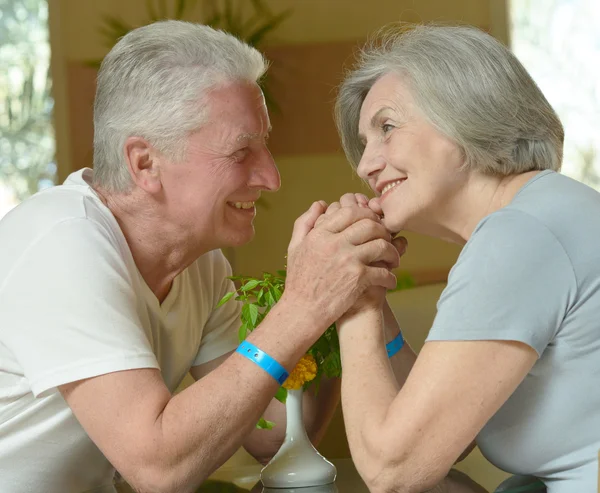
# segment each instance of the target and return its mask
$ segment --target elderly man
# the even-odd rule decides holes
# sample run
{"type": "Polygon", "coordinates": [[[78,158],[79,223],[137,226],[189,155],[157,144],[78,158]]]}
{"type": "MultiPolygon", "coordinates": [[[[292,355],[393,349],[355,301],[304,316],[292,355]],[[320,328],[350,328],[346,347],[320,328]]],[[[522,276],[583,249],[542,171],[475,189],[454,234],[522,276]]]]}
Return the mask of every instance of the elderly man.
{"type": "MultiPolygon", "coordinates": [[[[277,440],[261,443],[267,433],[252,433],[255,424],[271,402],[281,376],[236,351],[239,307],[232,302],[217,308],[218,300],[232,288],[229,265],[218,248],[242,245],[252,239],[255,204],[262,191],[278,190],[280,177],[265,142],[271,125],[257,82],[267,67],[260,53],[231,36],[199,25],[170,21],[139,28],[125,36],[106,57],[100,70],[95,103],[94,168],[73,173],[63,185],[38,194],[4,217],[0,229],[0,491],[62,493],[111,491],[115,469],[139,491],[192,491],[242,444],[262,460],[277,451],[277,440]],[[172,393],[189,371],[198,381],[177,395],[172,393]]],[[[395,280],[389,269],[398,265],[398,253],[376,215],[367,208],[343,208],[322,217],[326,204],[316,202],[295,224],[288,252],[288,275],[284,297],[247,341],[288,371],[332,322],[346,312],[368,287],[394,287],[395,280]]],[[[315,406],[314,436],[320,435],[340,394],[335,385],[315,406]]]]}

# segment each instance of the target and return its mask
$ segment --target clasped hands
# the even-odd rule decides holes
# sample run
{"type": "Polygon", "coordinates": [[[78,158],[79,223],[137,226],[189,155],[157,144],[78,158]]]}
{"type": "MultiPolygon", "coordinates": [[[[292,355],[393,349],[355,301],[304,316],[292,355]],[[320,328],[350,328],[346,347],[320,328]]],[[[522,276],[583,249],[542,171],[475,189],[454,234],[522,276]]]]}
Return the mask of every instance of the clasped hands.
{"type": "Polygon", "coordinates": [[[324,201],[314,202],[310,209],[296,220],[288,251],[286,294],[314,309],[327,322],[331,323],[343,317],[348,317],[357,312],[374,309],[380,310],[385,299],[386,290],[396,287],[396,279],[392,270],[398,267],[401,255],[406,251],[407,241],[404,237],[394,238],[381,222],[381,217],[370,208],[368,198],[361,194],[348,193],[342,196],[339,201],[328,205],[324,201]]]}

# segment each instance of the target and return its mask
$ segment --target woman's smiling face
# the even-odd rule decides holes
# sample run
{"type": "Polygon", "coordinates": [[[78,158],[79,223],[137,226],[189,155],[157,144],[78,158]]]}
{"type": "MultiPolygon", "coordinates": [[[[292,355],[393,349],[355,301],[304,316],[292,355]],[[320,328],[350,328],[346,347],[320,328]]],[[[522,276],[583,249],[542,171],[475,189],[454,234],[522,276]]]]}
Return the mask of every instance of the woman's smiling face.
{"type": "Polygon", "coordinates": [[[455,143],[436,129],[426,118],[415,102],[406,82],[400,75],[389,73],[378,80],[371,88],[362,105],[359,123],[359,135],[365,146],[357,171],[360,177],[366,180],[379,197],[374,200],[384,214],[384,225],[392,232],[407,230],[440,237],[446,222],[452,222],[457,219],[452,217],[458,193],[467,183],[467,173],[461,170],[464,160],[462,151],[455,143]]]}

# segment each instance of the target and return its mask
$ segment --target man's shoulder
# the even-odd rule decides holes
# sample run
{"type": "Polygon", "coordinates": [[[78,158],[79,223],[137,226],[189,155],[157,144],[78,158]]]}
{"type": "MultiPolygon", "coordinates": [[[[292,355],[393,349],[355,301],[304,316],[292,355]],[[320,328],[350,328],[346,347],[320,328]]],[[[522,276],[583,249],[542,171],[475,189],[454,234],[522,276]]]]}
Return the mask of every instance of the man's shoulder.
{"type": "Polygon", "coordinates": [[[57,225],[71,220],[88,219],[110,227],[107,218],[110,214],[109,210],[104,211],[101,202],[90,191],[88,187],[59,185],[37,193],[20,204],[8,213],[0,222],[0,238],[4,237],[50,230],[57,225]]]}
{"type": "Polygon", "coordinates": [[[90,195],[68,188],[56,187],[35,195],[12,210],[0,222],[0,242],[3,246],[3,255],[0,259],[0,275],[7,275],[17,265],[23,262],[42,261],[57,262],[62,258],[66,262],[79,258],[99,259],[102,254],[118,255],[123,256],[127,251],[127,245],[124,241],[116,220],[108,213],[101,211],[90,195]]]}

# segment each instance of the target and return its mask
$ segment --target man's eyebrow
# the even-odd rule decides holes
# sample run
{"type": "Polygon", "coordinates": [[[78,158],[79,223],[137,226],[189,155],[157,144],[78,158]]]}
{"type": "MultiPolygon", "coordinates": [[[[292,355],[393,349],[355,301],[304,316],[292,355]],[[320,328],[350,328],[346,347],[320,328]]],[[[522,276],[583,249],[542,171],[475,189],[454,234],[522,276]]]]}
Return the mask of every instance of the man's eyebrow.
{"type": "MultiPolygon", "coordinates": [[[[239,135],[236,139],[237,142],[247,141],[258,140],[263,138],[263,135],[259,133],[244,133],[239,135]]],[[[271,126],[267,129],[267,135],[266,133],[267,137],[272,130],[271,126]]]]}
{"type": "MultiPolygon", "coordinates": [[[[377,122],[382,113],[388,110],[393,109],[387,106],[383,106],[385,107],[380,108],[372,117],[370,121],[370,127],[368,128],[373,128],[377,126],[377,122]]],[[[366,142],[366,136],[362,133],[359,132],[358,135],[359,139],[363,144],[363,146],[366,142]]]]}

